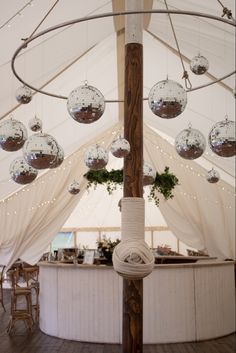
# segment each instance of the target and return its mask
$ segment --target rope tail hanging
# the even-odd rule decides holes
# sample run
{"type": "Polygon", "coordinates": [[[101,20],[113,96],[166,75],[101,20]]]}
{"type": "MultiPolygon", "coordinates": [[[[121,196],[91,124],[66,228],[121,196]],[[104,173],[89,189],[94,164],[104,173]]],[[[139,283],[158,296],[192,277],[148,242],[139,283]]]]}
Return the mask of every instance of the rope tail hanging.
{"type": "Polygon", "coordinates": [[[144,198],[128,197],[121,200],[122,213],[121,236],[121,241],[115,248],[113,254],[113,264],[115,271],[125,278],[135,280],[143,278],[147,276],[151,273],[154,266],[154,257],[147,244],[143,239],[145,230],[144,223],[144,198]]]}
{"type": "MultiPolygon", "coordinates": [[[[189,76],[184,64],[182,56],[179,45],[175,31],[171,16],[168,12],[168,16],[172,30],[176,45],[183,70],[183,75],[182,77],[185,81],[185,85],[186,89],[191,89],[192,87],[192,85],[190,81],[189,76]]],[[[164,0],[165,4],[167,10],[169,10],[168,5],[166,0],[164,0]]]]}

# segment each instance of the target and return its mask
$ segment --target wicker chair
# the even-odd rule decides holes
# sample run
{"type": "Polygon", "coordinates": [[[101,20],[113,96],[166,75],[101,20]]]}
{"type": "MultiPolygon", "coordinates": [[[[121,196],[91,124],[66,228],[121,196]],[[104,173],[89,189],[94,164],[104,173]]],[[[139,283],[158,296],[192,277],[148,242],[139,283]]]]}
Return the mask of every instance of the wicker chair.
{"type": "Polygon", "coordinates": [[[40,308],[39,303],[39,283],[38,279],[39,273],[39,268],[38,266],[34,266],[32,267],[27,267],[23,268],[23,271],[27,287],[31,289],[32,299],[32,311],[36,312],[35,313],[35,322],[38,322],[39,320],[39,312],[40,308]]]}
{"type": "Polygon", "coordinates": [[[7,328],[7,332],[10,333],[14,327],[16,321],[21,320],[23,320],[25,324],[29,331],[32,331],[33,325],[32,310],[31,289],[27,287],[20,287],[18,284],[19,277],[19,273],[17,269],[13,269],[15,270],[9,270],[8,273],[9,278],[10,276],[11,284],[11,314],[9,323],[7,328]],[[19,304],[18,300],[20,297],[25,299],[25,305],[26,306],[18,308],[19,304]]]}

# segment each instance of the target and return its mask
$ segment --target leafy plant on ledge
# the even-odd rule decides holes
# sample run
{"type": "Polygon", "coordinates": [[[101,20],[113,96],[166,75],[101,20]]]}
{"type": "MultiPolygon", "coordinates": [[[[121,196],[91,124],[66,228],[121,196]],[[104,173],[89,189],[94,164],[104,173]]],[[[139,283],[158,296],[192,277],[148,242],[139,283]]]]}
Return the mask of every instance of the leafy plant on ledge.
{"type": "MultiPolygon", "coordinates": [[[[117,185],[123,185],[123,169],[113,170],[109,171],[105,168],[100,170],[89,170],[84,176],[88,181],[87,189],[89,189],[93,184],[95,188],[99,184],[106,185],[107,190],[110,195],[113,191],[117,189],[117,185]]],[[[159,206],[159,199],[156,194],[156,190],[163,195],[166,200],[173,198],[172,192],[176,185],[178,185],[178,178],[173,174],[169,172],[169,167],[165,167],[164,173],[159,174],[157,171],[155,179],[151,187],[150,192],[147,199],[154,201],[156,206],[159,206]]]]}

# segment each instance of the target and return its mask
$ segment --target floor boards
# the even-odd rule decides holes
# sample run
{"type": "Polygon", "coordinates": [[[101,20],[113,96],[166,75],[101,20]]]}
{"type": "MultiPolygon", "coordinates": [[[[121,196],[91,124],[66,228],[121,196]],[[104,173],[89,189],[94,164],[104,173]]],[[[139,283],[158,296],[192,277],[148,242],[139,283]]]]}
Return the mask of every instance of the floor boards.
{"type": "MultiPolygon", "coordinates": [[[[39,328],[36,325],[32,333],[28,333],[22,323],[18,322],[15,332],[10,335],[7,334],[6,329],[9,320],[10,306],[10,290],[4,290],[4,301],[7,312],[5,313],[0,305],[0,353],[122,353],[122,349],[120,345],[100,344],[91,344],[65,340],[49,336],[41,332],[39,328]]],[[[236,353],[236,338],[234,334],[214,340],[199,342],[168,344],[144,345],[143,353],[236,353]]]]}

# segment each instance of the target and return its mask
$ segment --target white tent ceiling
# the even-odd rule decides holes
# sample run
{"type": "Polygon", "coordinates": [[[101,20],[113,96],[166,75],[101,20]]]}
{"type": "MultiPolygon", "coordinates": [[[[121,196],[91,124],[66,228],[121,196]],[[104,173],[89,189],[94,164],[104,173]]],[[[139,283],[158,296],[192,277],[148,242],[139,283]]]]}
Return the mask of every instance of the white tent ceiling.
{"type": "MultiPolygon", "coordinates": [[[[116,68],[123,68],[123,59],[119,60],[117,66],[117,59],[122,53],[115,29],[113,18],[109,17],[70,26],[50,33],[32,42],[19,56],[16,61],[17,72],[30,84],[38,88],[46,84],[46,91],[68,96],[72,89],[82,84],[86,80],[101,91],[107,100],[120,98],[120,89],[123,84],[123,77],[116,68]]],[[[22,85],[14,76],[11,70],[10,63],[14,52],[22,43],[21,38],[28,38],[55,1],[39,0],[28,1],[24,0],[15,1],[10,0],[1,5],[0,24],[0,40],[3,49],[0,55],[0,75],[2,84],[0,88],[0,119],[7,119],[10,112],[27,126],[30,119],[36,114],[43,122],[43,130],[54,136],[63,148],[67,156],[116,123],[119,119],[119,104],[107,102],[105,112],[101,119],[90,125],[82,125],[75,122],[68,114],[65,100],[53,98],[40,94],[35,95],[30,104],[18,106],[14,96],[16,89],[22,85]]],[[[209,73],[217,78],[235,70],[235,27],[208,19],[173,15],[172,17],[178,40],[193,87],[212,81],[207,75],[199,76],[192,74],[189,68],[188,60],[197,55],[199,51],[208,58],[210,64],[209,73]]],[[[144,122],[167,139],[171,144],[180,131],[187,127],[189,122],[207,137],[213,124],[224,119],[227,113],[230,120],[235,120],[235,102],[232,92],[235,87],[235,75],[223,81],[225,85],[215,84],[203,89],[188,93],[188,103],[184,112],[178,118],[166,120],[157,117],[149,110],[148,101],[144,100],[144,122]]],[[[143,34],[144,56],[144,97],[147,97],[152,85],[168,77],[183,84],[181,63],[176,52],[176,47],[167,16],[162,14],[152,14],[148,25],[143,34]]],[[[71,0],[60,0],[41,26],[38,31],[68,20],[101,13],[111,12],[114,6],[120,5],[122,1],[89,0],[85,1],[71,0]]],[[[230,185],[234,185],[235,159],[217,157],[208,147],[203,156],[195,162],[209,169],[214,165],[221,175],[222,179],[230,185]]],[[[0,200],[5,199],[20,187],[9,178],[9,165],[17,156],[22,155],[22,151],[12,153],[6,152],[0,149],[0,200]]],[[[181,9],[202,12],[221,16],[222,8],[217,0],[184,1],[176,0],[168,0],[169,9],[181,9]]],[[[152,5],[152,9],[165,9],[164,1],[144,1],[144,5],[152,5]]],[[[224,5],[235,13],[235,2],[231,0],[224,0],[224,5]]],[[[118,38],[122,37],[122,32],[118,32],[118,38]]],[[[223,188],[219,182],[218,189],[223,188]]],[[[101,217],[97,223],[103,222],[101,217]]]]}

